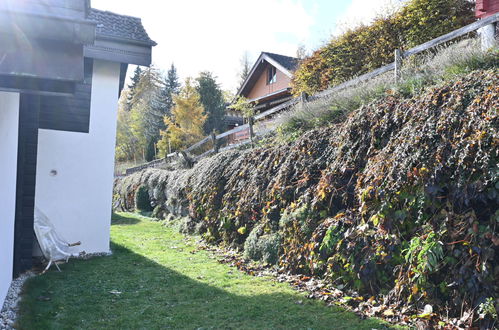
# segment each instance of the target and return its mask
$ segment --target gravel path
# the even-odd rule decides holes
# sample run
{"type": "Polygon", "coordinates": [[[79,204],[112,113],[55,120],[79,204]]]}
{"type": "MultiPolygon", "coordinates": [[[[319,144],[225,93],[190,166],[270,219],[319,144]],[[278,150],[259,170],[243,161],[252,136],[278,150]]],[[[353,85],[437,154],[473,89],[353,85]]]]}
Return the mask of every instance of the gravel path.
{"type": "Polygon", "coordinates": [[[14,280],[12,282],[2,309],[0,313],[0,330],[8,330],[12,329],[17,315],[17,305],[19,301],[20,297],[19,296],[21,292],[24,282],[29,278],[35,276],[35,272],[26,272],[14,280]]]}

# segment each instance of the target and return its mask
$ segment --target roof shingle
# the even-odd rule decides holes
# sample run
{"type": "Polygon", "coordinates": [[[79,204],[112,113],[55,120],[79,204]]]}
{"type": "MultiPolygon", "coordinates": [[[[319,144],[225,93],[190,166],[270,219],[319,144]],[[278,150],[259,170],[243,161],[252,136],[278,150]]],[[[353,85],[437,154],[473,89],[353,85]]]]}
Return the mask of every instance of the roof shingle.
{"type": "Polygon", "coordinates": [[[265,54],[270,57],[281,65],[286,69],[291,72],[295,71],[298,65],[299,61],[299,59],[292,57],[287,56],[268,52],[262,52],[265,54]]]}
{"type": "Polygon", "coordinates": [[[97,22],[96,31],[97,36],[110,37],[120,39],[127,41],[133,41],[143,43],[148,45],[155,46],[156,44],[148,35],[143,26],[140,18],[116,14],[108,11],[103,11],[91,8],[88,15],[88,19],[97,22]]]}

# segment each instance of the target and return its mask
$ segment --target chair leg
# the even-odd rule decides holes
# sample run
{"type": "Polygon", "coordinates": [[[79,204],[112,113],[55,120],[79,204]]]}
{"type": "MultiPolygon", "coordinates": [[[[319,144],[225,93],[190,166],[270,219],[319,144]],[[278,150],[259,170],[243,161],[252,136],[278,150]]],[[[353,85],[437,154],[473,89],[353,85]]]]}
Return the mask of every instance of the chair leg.
{"type": "Polygon", "coordinates": [[[42,274],[46,273],[52,264],[52,260],[50,260],[47,266],[42,273],[42,274]]]}

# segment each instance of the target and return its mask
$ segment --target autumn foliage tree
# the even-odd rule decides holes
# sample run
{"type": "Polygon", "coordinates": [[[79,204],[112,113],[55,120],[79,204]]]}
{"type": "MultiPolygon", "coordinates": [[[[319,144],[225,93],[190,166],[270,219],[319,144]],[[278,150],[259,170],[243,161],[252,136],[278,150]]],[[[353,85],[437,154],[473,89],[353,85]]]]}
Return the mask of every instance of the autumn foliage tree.
{"type": "Polygon", "coordinates": [[[179,95],[173,97],[174,105],[171,111],[171,116],[165,116],[164,121],[167,128],[161,131],[161,139],[158,143],[158,147],[160,151],[160,155],[165,155],[170,149],[174,150],[178,150],[189,146],[203,138],[204,134],[203,127],[207,118],[200,100],[200,96],[193,85],[191,79],[188,78],[179,95]]]}
{"type": "Polygon", "coordinates": [[[161,139],[160,131],[166,129],[164,117],[169,116],[173,103],[173,96],[179,93],[180,85],[174,64],[172,64],[165,77],[160,70],[154,67],[141,69],[139,66],[135,71],[131,84],[122,92],[118,112],[116,158],[118,162],[134,161],[135,162],[150,161],[157,157],[157,142],[161,139]]]}
{"type": "Polygon", "coordinates": [[[120,99],[118,110],[117,126],[116,145],[116,161],[123,161],[132,160],[136,158],[138,151],[138,142],[132,132],[131,125],[131,113],[128,108],[128,103],[130,92],[130,90],[124,90],[120,99]]]}

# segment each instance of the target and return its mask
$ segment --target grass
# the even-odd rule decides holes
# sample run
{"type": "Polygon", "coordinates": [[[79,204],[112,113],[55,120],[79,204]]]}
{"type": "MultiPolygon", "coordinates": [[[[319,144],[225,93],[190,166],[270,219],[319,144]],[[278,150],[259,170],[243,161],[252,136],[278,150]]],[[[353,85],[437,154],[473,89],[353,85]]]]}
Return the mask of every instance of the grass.
{"type": "Polygon", "coordinates": [[[270,278],[249,276],[227,265],[218,263],[209,252],[202,251],[196,252],[195,238],[186,238],[174,230],[135,214],[122,213],[113,216],[111,233],[113,255],[85,260],[73,260],[61,266],[62,272],[52,270],[43,275],[30,279],[25,286],[17,325],[19,329],[154,329],[162,328],[187,329],[241,328],[246,329],[278,328],[283,329],[360,329],[385,328],[384,323],[375,319],[361,320],[354,314],[336,307],[328,307],[322,301],[309,300],[285,283],[277,283],[270,278]]]}

